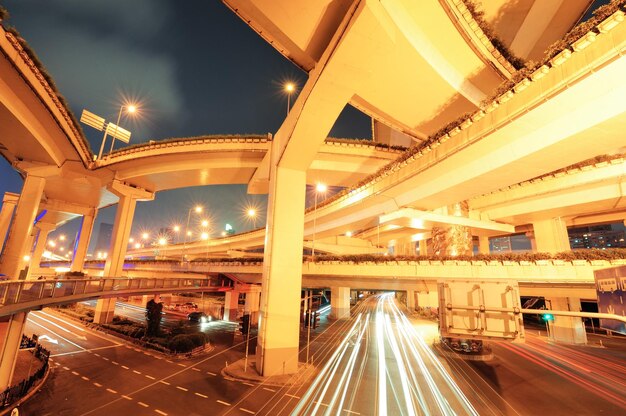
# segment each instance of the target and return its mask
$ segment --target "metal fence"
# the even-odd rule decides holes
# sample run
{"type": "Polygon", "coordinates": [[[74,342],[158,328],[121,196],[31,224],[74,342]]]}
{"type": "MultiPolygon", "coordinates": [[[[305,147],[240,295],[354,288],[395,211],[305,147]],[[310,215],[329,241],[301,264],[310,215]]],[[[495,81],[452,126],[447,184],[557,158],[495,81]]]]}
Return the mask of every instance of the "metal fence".
{"type": "Polygon", "coordinates": [[[48,368],[48,364],[50,353],[47,349],[43,348],[41,345],[37,345],[32,351],[35,358],[40,359],[43,363],[42,367],[29,377],[18,384],[10,387],[0,394],[0,409],[3,409],[13,404],[26,395],[39,380],[44,377],[48,368]]]}

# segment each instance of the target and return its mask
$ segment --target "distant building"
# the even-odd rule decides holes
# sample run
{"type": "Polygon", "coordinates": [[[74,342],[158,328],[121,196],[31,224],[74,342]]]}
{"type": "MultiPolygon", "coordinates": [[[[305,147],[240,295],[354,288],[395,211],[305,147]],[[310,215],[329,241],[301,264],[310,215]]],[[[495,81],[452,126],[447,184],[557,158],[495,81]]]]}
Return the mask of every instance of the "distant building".
{"type": "Polygon", "coordinates": [[[626,247],[624,226],[620,224],[606,224],[602,225],[572,228],[568,230],[571,249],[587,249],[622,248],[626,247]]]}

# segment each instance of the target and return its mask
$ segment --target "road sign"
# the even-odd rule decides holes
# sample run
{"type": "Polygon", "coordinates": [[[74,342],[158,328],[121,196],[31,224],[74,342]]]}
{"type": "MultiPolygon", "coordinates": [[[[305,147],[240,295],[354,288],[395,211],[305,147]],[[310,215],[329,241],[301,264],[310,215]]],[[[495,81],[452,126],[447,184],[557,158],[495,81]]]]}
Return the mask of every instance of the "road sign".
{"type": "MultiPolygon", "coordinates": [[[[623,304],[626,299],[626,266],[615,267],[593,271],[596,285],[596,290],[598,302],[598,312],[605,313],[617,315],[626,316],[626,305],[623,304]]],[[[600,327],[609,330],[626,335],[626,323],[620,321],[608,319],[600,319],[600,327]]]]}
{"type": "Polygon", "coordinates": [[[484,339],[519,340],[524,338],[524,332],[518,285],[516,281],[508,280],[453,279],[438,280],[440,331],[442,337],[470,339],[484,339]]]}

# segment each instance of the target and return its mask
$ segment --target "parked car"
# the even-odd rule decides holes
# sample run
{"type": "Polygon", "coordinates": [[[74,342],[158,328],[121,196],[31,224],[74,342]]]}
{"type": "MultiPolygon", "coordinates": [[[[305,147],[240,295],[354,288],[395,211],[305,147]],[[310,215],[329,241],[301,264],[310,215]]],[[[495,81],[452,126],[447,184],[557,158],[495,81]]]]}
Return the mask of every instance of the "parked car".
{"type": "Polygon", "coordinates": [[[190,322],[194,322],[205,323],[209,322],[213,319],[210,316],[203,312],[195,311],[197,312],[192,312],[187,315],[187,317],[190,322]]]}

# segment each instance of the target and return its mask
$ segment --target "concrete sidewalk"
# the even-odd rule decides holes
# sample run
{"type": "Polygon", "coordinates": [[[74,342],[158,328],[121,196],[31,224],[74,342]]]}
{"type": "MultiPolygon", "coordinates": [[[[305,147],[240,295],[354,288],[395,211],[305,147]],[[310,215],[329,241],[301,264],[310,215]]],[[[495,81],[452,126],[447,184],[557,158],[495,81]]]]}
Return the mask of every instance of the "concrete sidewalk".
{"type": "Polygon", "coordinates": [[[230,378],[236,380],[262,384],[268,386],[276,386],[280,387],[287,386],[298,386],[308,382],[316,376],[318,372],[317,367],[300,363],[298,367],[298,372],[294,374],[266,376],[259,375],[256,369],[256,361],[255,357],[248,357],[247,368],[244,368],[245,359],[242,359],[226,366],[222,371],[222,375],[226,378],[230,378]]]}

